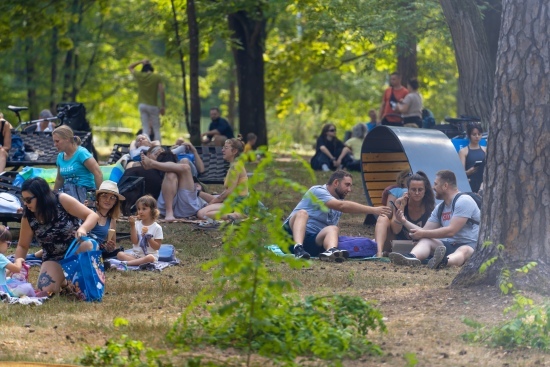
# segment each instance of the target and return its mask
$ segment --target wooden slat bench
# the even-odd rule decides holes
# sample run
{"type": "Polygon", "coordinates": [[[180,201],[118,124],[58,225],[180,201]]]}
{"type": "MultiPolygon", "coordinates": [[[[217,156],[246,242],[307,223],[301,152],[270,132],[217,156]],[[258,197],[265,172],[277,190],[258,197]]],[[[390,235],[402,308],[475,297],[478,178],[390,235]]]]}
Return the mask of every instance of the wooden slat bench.
{"type": "Polygon", "coordinates": [[[362,153],[362,159],[364,179],[367,191],[373,206],[377,206],[382,205],[382,194],[385,188],[395,184],[399,172],[406,169],[410,169],[410,165],[405,152],[383,152],[381,153],[362,153]]]}
{"type": "MultiPolygon", "coordinates": [[[[221,147],[203,146],[197,146],[196,148],[198,153],[203,161],[205,169],[204,173],[199,175],[198,179],[205,184],[223,184],[229,165],[223,158],[221,147]]],[[[115,144],[108,160],[107,164],[114,164],[125,154],[129,154],[129,144],[115,144]]],[[[169,149],[169,146],[162,146],[166,149],[169,149]]]]}
{"type": "MultiPolygon", "coordinates": [[[[11,148],[6,167],[13,167],[14,172],[23,166],[55,166],[57,157],[59,152],[57,150],[54,145],[51,132],[47,132],[19,133],[12,130],[12,135],[17,135],[21,137],[25,145],[31,148],[36,152],[39,153],[38,159],[34,161],[17,161],[13,160],[13,154],[15,153],[15,149],[11,148]]],[[[80,137],[82,142],[81,145],[86,147],[90,142],[91,136],[90,132],[75,131],[75,135],[80,137]]]]}

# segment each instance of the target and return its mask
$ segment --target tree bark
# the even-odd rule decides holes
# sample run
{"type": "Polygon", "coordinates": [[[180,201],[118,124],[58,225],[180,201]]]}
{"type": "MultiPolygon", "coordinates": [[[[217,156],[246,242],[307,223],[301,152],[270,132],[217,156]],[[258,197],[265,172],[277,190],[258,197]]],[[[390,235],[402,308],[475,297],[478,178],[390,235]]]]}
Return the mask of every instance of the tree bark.
{"type": "Polygon", "coordinates": [[[189,45],[190,75],[190,95],[191,115],[190,132],[191,140],[194,145],[201,145],[200,133],[201,107],[199,91],[199,37],[199,28],[197,22],[195,4],[194,0],[187,0],[187,17],[188,23],[189,45]]]}
{"type": "Polygon", "coordinates": [[[397,67],[397,71],[401,76],[402,84],[406,86],[410,79],[418,77],[417,54],[417,44],[416,37],[412,36],[408,36],[403,40],[404,42],[397,45],[397,54],[398,60],[397,67]]]}
{"type": "Polygon", "coordinates": [[[244,11],[229,14],[228,19],[229,28],[233,32],[233,36],[237,43],[233,48],[237,76],[239,103],[239,131],[244,136],[251,132],[255,133],[258,137],[258,146],[267,145],[267,134],[265,110],[264,75],[264,66],[263,55],[265,46],[267,20],[259,7],[253,16],[244,11]]]}
{"type": "Polygon", "coordinates": [[[229,88],[228,108],[227,119],[231,126],[234,127],[234,123],[237,119],[236,107],[237,101],[237,91],[235,71],[234,63],[231,63],[229,73],[229,83],[228,90],[229,88]]]}
{"type": "Polygon", "coordinates": [[[461,90],[466,114],[480,117],[482,121],[486,123],[490,121],[493,98],[495,63],[491,57],[489,43],[485,30],[481,12],[475,0],[440,0],[441,5],[451,33],[455,50],[457,64],[459,72],[459,82],[461,90]]]}
{"type": "MultiPolygon", "coordinates": [[[[171,7],[172,11],[174,32],[175,32],[177,48],[179,56],[180,65],[182,76],[182,96],[184,107],[184,114],[186,127],[192,138],[191,131],[191,127],[189,119],[189,109],[187,93],[186,78],[186,69],[184,56],[177,17],[177,13],[175,7],[174,1],[171,0],[171,7]]],[[[194,143],[194,141],[193,144],[198,145],[194,143]]]]}
{"type": "Polygon", "coordinates": [[[56,26],[52,30],[52,35],[50,48],[51,50],[51,56],[50,87],[50,94],[49,109],[55,116],[56,112],[57,88],[57,63],[58,59],[59,51],[57,44],[58,40],[58,30],[56,26]]]}
{"type": "Polygon", "coordinates": [[[25,41],[25,60],[26,78],[27,96],[29,112],[30,116],[30,120],[36,119],[39,113],[38,110],[37,94],[35,82],[35,58],[33,50],[33,45],[34,43],[32,38],[28,37],[25,41]]]}
{"type": "Polygon", "coordinates": [[[477,250],[452,283],[453,287],[484,283],[495,284],[503,267],[508,266],[512,271],[530,261],[536,261],[539,265],[518,281],[521,287],[537,291],[546,295],[550,294],[550,176],[548,169],[550,160],[550,41],[547,34],[550,27],[550,3],[536,0],[503,0],[503,17],[497,57],[493,107],[488,144],[488,155],[485,176],[486,193],[483,202],[483,209],[479,240],[491,240],[493,245],[477,250]],[[504,244],[505,250],[501,259],[484,274],[479,274],[478,270],[481,264],[496,254],[496,244],[504,244]]]}

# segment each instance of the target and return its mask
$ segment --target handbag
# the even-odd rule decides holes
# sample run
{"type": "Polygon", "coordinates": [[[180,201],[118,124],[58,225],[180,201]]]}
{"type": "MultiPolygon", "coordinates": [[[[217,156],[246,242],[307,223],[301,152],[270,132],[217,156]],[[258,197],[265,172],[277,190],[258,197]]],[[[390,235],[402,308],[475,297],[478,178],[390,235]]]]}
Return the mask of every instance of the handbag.
{"type": "Polygon", "coordinates": [[[82,236],[81,241],[90,241],[93,245],[93,250],[76,254],[75,253],[81,243],[76,239],[72,242],[64,257],[60,262],[62,268],[66,279],[68,283],[68,289],[80,299],[89,302],[101,301],[104,293],[105,283],[104,266],[101,252],[98,248],[98,244],[94,239],[82,236]]]}
{"type": "Polygon", "coordinates": [[[339,236],[338,241],[338,249],[348,251],[350,257],[371,257],[377,254],[377,243],[370,239],[365,237],[361,237],[339,236]]]}

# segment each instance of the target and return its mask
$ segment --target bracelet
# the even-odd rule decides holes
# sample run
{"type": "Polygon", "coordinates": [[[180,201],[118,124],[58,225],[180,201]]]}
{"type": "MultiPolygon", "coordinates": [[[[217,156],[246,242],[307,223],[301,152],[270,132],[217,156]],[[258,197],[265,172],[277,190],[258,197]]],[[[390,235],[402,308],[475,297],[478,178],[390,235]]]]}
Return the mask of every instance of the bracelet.
{"type": "Polygon", "coordinates": [[[403,225],[405,224],[396,220],[394,220],[394,223],[401,225],[403,225]]]}

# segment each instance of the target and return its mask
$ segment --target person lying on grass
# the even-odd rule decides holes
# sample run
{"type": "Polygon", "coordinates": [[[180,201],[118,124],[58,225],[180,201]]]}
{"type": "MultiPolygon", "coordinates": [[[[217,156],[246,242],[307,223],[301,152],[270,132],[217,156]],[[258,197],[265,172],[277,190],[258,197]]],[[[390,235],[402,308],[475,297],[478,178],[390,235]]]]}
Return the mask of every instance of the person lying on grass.
{"type": "Polygon", "coordinates": [[[130,230],[130,235],[133,246],[131,253],[121,252],[117,253],[117,258],[122,261],[118,270],[126,270],[128,266],[135,266],[147,263],[153,263],[158,261],[159,251],[163,237],[163,232],[162,228],[156,221],[160,213],[157,207],[157,201],[152,197],[148,195],[139,198],[136,202],[137,212],[137,216],[129,216],[130,230]]]}

